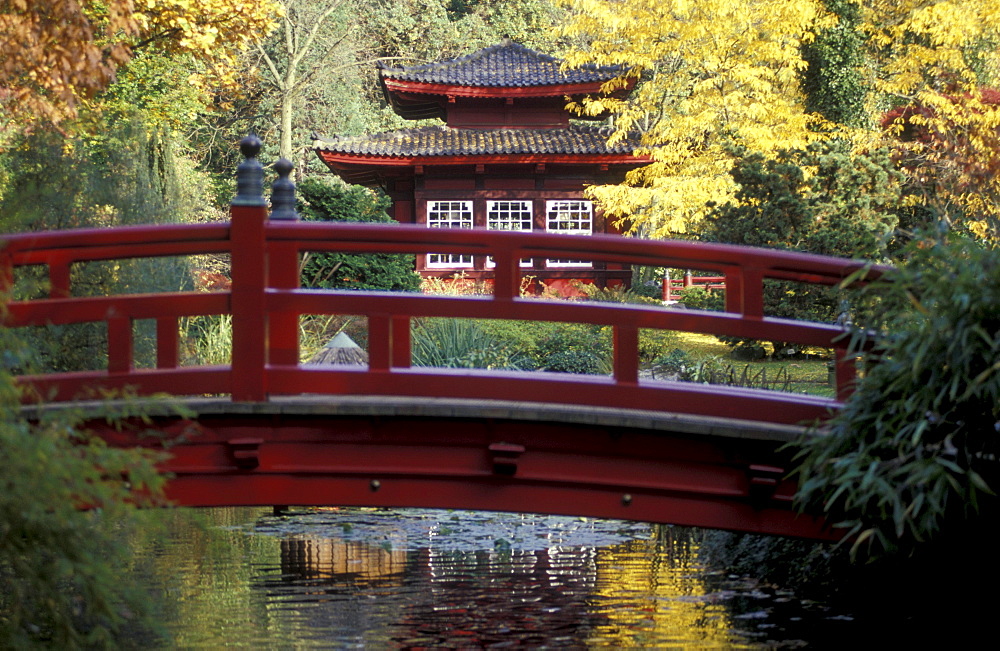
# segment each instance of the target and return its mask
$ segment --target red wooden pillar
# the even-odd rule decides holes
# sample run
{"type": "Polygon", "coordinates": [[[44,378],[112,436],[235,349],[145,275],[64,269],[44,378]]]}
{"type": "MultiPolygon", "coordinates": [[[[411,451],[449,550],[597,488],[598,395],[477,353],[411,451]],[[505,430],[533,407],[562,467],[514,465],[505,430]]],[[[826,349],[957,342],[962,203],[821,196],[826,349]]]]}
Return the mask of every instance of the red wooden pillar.
{"type": "Polygon", "coordinates": [[[835,376],[836,396],[838,400],[845,401],[849,398],[854,391],[857,380],[857,359],[853,354],[849,354],[849,349],[845,346],[834,348],[834,362],[835,376]]]}
{"type": "Polygon", "coordinates": [[[9,295],[14,286],[14,267],[12,258],[6,251],[0,251],[0,295],[4,300],[8,300],[12,299],[9,295]]]}
{"type": "MultiPolygon", "coordinates": [[[[276,312],[269,315],[269,364],[296,366],[299,362],[299,314],[295,312],[276,312]]],[[[281,242],[268,244],[267,254],[269,286],[276,289],[296,289],[300,286],[299,265],[299,252],[295,243],[281,242]]],[[[273,165],[279,176],[272,185],[270,219],[275,220],[297,220],[298,216],[295,210],[295,187],[289,176],[293,169],[292,163],[283,157],[273,165]]]]}
{"type": "Polygon", "coordinates": [[[254,136],[248,136],[241,141],[240,148],[246,159],[237,170],[237,195],[231,203],[231,220],[230,224],[232,288],[230,302],[232,321],[231,393],[234,401],[261,402],[267,399],[266,365],[268,344],[266,304],[264,291],[267,277],[265,226],[268,215],[267,206],[262,194],[263,170],[256,157],[262,143],[254,136]]]}
{"type": "Polygon", "coordinates": [[[617,384],[634,384],[638,382],[639,365],[638,361],[639,329],[633,324],[615,324],[613,328],[614,377],[617,384]]]}

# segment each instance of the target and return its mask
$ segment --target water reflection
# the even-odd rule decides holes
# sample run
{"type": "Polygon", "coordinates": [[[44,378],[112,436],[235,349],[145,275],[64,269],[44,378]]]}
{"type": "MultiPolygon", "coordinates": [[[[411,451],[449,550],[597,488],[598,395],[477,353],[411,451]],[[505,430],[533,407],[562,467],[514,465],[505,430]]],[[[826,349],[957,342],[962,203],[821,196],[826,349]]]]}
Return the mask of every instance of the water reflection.
{"type": "Polygon", "coordinates": [[[287,576],[293,576],[300,581],[325,579],[334,580],[348,580],[354,583],[367,583],[395,575],[401,576],[405,573],[407,558],[405,550],[377,547],[361,542],[346,542],[335,539],[313,538],[289,538],[280,541],[281,565],[282,573],[287,576]]]}
{"type": "Polygon", "coordinates": [[[710,647],[801,646],[818,620],[832,621],[789,595],[762,588],[753,581],[709,572],[700,564],[697,539],[684,530],[633,523],[472,512],[451,513],[413,510],[390,512],[348,509],[341,511],[312,511],[278,519],[247,509],[241,524],[225,509],[225,528],[172,528],[171,545],[158,538],[153,550],[137,550],[147,555],[167,601],[181,596],[181,603],[164,609],[173,643],[179,646],[373,646],[377,647],[600,646],[706,646],[710,647]]]}

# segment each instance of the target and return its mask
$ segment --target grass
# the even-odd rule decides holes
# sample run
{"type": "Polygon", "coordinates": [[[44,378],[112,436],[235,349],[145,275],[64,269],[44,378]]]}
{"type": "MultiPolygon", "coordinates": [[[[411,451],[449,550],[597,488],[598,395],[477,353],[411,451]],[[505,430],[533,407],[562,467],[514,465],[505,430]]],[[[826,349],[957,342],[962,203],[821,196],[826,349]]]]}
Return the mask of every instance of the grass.
{"type": "Polygon", "coordinates": [[[740,369],[745,365],[749,365],[752,373],[765,368],[769,377],[776,375],[782,368],[786,369],[791,380],[789,391],[795,393],[805,393],[833,397],[835,393],[834,387],[829,382],[828,365],[830,353],[821,349],[811,349],[805,359],[774,360],[745,362],[730,358],[730,348],[713,336],[699,333],[676,332],[677,346],[697,361],[717,357],[740,369]]]}

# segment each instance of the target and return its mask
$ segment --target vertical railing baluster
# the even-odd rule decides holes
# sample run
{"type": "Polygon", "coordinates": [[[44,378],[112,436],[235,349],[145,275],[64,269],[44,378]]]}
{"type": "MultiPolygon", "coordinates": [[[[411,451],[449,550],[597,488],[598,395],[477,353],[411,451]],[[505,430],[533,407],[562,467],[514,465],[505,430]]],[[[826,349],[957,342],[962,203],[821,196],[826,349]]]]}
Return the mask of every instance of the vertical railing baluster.
{"type": "Polygon", "coordinates": [[[392,349],[393,339],[391,330],[393,317],[386,314],[368,315],[368,337],[369,371],[388,371],[391,367],[393,359],[392,349]]]}
{"type": "Polygon", "coordinates": [[[519,278],[520,274],[519,259],[514,257],[513,252],[509,249],[494,252],[494,285],[493,296],[495,300],[511,300],[519,294],[519,278]]]}
{"type": "Polygon", "coordinates": [[[402,368],[409,368],[411,364],[411,317],[408,315],[393,315],[391,325],[392,332],[391,351],[392,366],[402,368]]]}
{"type": "Polygon", "coordinates": [[[725,269],[725,311],[734,313],[751,318],[759,318],[763,316],[763,270],[757,268],[745,267],[725,269]]]}
{"type": "Polygon", "coordinates": [[[233,401],[261,402],[267,399],[266,367],[268,342],[265,286],[267,275],[265,224],[268,216],[266,203],[262,195],[263,168],[256,158],[261,146],[260,140],[254,136],[248,136],[241,141],[240,148],[246,160],[240,164],[237,174],[237,194],[231,204],[231,220],[230,225],[232,290],[231,294],[232,334],[231,388],[233,401]]]}
{"type": "Polygon", "coordinates": [[[62,254],[49,260],[48,264],[49,278],[49,296],[52,298],[66,298],[70,296],[71,276],[71,266],[72,260],[62,254]]]}
{"type": "Polygon", "coordinates": [[[9,300],[14,287],[14,266],[11,256],[0,250],[0,296],[5,300],[9,300]]]}
{"type": "MultiPolygon", "coordinates": [[[[273,312],[269,315],[268,328],[270,339],[268,362],[272,364],[283,365],[297,365],[299,361],[299,315],[294,312],[273,312]]],[[[297,245],[291,242],[268,243],[268,286],[277,289],[297,289],[300,284],[298,258],[299,251],[297,245]]]]}
{"type": "Polygon", "coordinates": [[[758,318],[764,316],[763,305],[763,270],[755,268],[744,268],[742,276],[742,313],[744,317],[751,317],[758,318]]]}
{"type": "Polygon", "coordinates": [[[614,375],[617,383],[634,384],[638,382],[638,347],[639,343],[638,328],[632,324],[615,324],[613,328],[613,335],[614,375]]]}
{"type": "Polygon", "coordinates": [[[725,311],[727,312],[743,314],[743,291],[744,281],[742,268],[731,268],[724,271],[725,279],[725,311]]]}
{"type": "Polygon", "coordinates": [[[127,374],[133,370],[133,342],[132,319],[126,316],[117,316],[107,319],[108,374],[127,374]]]}
{"type": "Polygon", "coordinates": [[[834,348],[834,359],[836,394],[837,399],[843,401],[847,399],[854,392],[857,376],[856,359],[854,355],[850,354],[846,346],[834,348]]]}
{"type": "Polygon", "coordinates": [[[176,368],[179,364],[179,330],[177,317],[170,316],[166,317],[160,317],[156,319],[157,368],[176,368]]]}

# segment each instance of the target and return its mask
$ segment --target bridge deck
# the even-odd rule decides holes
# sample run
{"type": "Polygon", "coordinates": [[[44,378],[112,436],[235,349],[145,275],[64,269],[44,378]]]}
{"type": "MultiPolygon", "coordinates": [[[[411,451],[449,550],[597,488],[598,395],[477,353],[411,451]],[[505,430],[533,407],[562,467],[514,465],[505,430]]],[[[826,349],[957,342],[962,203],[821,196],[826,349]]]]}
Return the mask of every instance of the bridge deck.
{"type": "Polygon", "coordinates": [[[154,417],[173,417],[186,411],[200,417],[234,417],[243,416],[276,417],[366,417],[492,420],[580,425],[655,431],[684,435],[767,441],[783,444],[793,441],[807,431],[807,426],[691,414],[549,403],[400,396],[340,395],[273,396],[266,402],[234,402],[227,398],[200,397],[140,398],[127,401],[84,401],[23,406],[21,411],[29,419],[35,418],[43,411],[69,411],[86,419],[101,418],[108,413],[122,412],[126,408],[154,417]]]}

